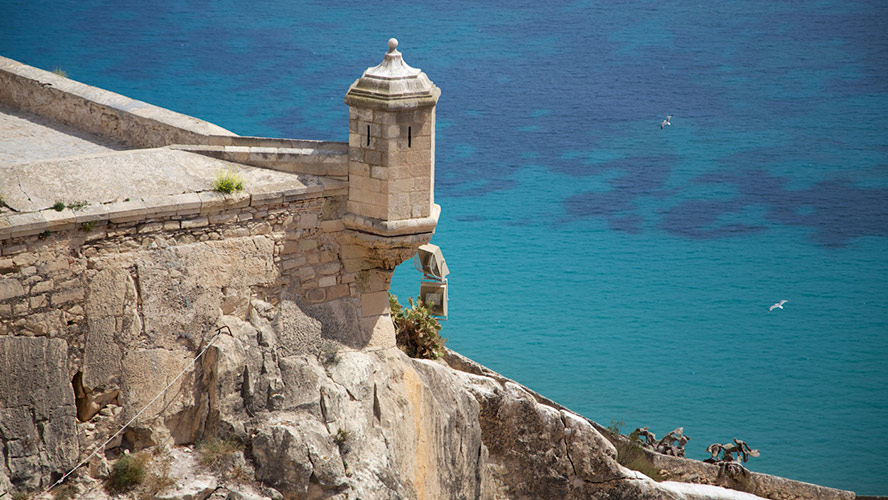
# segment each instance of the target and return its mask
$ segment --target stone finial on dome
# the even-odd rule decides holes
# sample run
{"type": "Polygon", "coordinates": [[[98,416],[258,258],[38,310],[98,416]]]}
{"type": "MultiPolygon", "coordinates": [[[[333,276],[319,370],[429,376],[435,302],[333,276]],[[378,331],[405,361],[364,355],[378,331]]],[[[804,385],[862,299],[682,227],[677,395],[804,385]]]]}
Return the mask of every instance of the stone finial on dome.
{"type": "Polygon", "coordinates": [[[392,111],[434,106],[441,92],[420,69],[411,67],[404,61],[402,55],[397,49],[399,43],[397,39],[391,38],[388,42],[389,49],[379,65],[368,68],[361,77],[353,83],[346,94],[345,101],[349,106],[367,107],[392,111]]]}

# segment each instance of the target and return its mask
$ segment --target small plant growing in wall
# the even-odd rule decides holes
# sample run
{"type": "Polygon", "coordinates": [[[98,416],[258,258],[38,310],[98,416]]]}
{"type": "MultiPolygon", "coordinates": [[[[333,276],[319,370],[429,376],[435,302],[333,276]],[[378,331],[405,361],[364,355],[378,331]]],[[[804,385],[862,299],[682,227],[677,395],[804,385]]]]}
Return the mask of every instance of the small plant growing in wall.
{"type": "Polygon", "coordinates": [[[398,301],[396,296],[389,294],[391,313],[396,333],[397,344],[408,356],[425,359],[436,359],[444,354],[444,345],[447,340],[439,335],[441,326],[437,319],[432,316],[431,311],[419,298],[415,305],[413,299],[409,298],[409,308],[403,307],[398,301]]]}
{"type": "Polygon", "coordinates": [[[57,201],[51,208],[59,212],[63,211],[66,207],[65,203],[61,201],[57,201]]]}
{"type": "Polygon", "coordinates": [[[219,192],[228,194],[245,189],[242,177],[237,173],[230,169],[226,169],[217,173],[216,177],[213,182],[213,189],[219,192]]]}
{"type": "Polygon", "coordinates": [[[73,211],[78,211],[83,210],[89,206],[91,202],[84,200],[76,201],[67,204],[67,208],[73,211]]]}
{"type": "Polygon", "coordinates": [[[66,78],[69,76],[67,72],[61,68],[59,67],[55,67],[52,71],[53,74],[66,78]]]}
{"type": "Polygon", "coordinates": [[[348,440],[349,436],[349,432],[341,428],[339,428],[334,438],[334,442],[340,447],[348,440]]]}

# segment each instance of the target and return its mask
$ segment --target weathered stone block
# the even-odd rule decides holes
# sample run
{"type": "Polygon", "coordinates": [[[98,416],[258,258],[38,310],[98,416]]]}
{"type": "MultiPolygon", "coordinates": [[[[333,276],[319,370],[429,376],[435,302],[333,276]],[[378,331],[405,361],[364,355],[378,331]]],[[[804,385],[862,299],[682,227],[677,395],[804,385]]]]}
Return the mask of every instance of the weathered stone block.
{"type": "Polygon", "coordinates": [[[335,219],[337,220],[322,221],[320,225],[321,230],[326,233],[335,232],[344,230],[345,226],[341,219],[335,219]]]}
{"type": "Polygon", "coordinates": [[[142,234],[143,233],[147,233],[161,231],[163,230],[163,222],[151,222],[153,223],[148,223],[138,226],[138,233],[142,234]]]}
{"type": "Polygon", "coordinates": [[[225,224],[233,222],[237,220],[237,214],[231,213],[224,213],[220,214],[212,214],[208,216],[208,220],[210,224],[225,224]]]}
{"type": "MultiPolygon", "coordinates": [[[[0,246],[0,250],[2,250],[2,255],[5,256],[15,255],[22,252],[28,250],[28,246],[24,244],[20,244],[16,245],[6,245],[0,246]]],[[[0,238],[2,238],[2,235],[0,235],[0,238]]]]}
{"type": "Polygon", "coordinates": [[[47,304],[46,297],[45,295],[39,295],[30,297],[30,301],[29,305],[32,310],[42,307],[47,304]]]}
{"type": "Polygon", "coordinates": [[[79,287],[52,294],[51,299],[52,306],[57,306],[74,301],[78,301],[84,298],[84,289],[79,287]]]}
{"type": "Polygon", "coordinates": [[[6,300],[11,298],[23,296],[26,293],[20,281],[16,279],[6,278],[8,279],[0,279],[0,300],[6,300]]]}
{"type": "Polygon", "coordinates": [[[209,225],[209,220],[207,216],[188,219],[181,221],[181,227],[184,229],[191,229],[203,227],[209,225]]]}
{"type": "Polygon", "coordinates": [[[309,251],[314,250],[318,248],[318,241],[315,239],[300,239],[298,242],[298,246],[300,250],[305,251],[309,251]]]}

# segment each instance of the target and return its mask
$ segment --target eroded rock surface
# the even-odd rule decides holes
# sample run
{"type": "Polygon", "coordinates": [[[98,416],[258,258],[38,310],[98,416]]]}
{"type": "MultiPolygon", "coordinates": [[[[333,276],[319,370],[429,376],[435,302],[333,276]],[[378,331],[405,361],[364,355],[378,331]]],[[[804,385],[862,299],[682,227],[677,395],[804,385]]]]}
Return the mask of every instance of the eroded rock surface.
{"type": "Polygon", "coordinates": [[[61,339],[2,336],[0,340],[0,373],[4,374],[4,379],[0,385],[0,449],[3,453],[4,462],[0,464],[0,487],[8,486],[9,481],[29,487],[37,487],[42,477],[63,468],[72,466],[77,456],[74,400],[70,382],[67,378],[67,343],[61,339]]]}

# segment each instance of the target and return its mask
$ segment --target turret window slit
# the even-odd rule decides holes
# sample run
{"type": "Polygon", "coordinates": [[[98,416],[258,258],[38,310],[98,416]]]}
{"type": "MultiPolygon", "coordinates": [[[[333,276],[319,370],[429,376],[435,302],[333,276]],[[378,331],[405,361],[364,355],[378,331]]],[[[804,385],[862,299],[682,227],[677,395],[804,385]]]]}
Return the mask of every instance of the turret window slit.
{"type": "Polygon", "coordinates": [[[370,144],[370,125],[367,125],[367,144],[365,145],[369,146],[370,144]]]}
{"type": "Polygon", "coordinates": [[[408,148],[411,147],[412,139],[412,127],[408,127],[408,148]]]}

